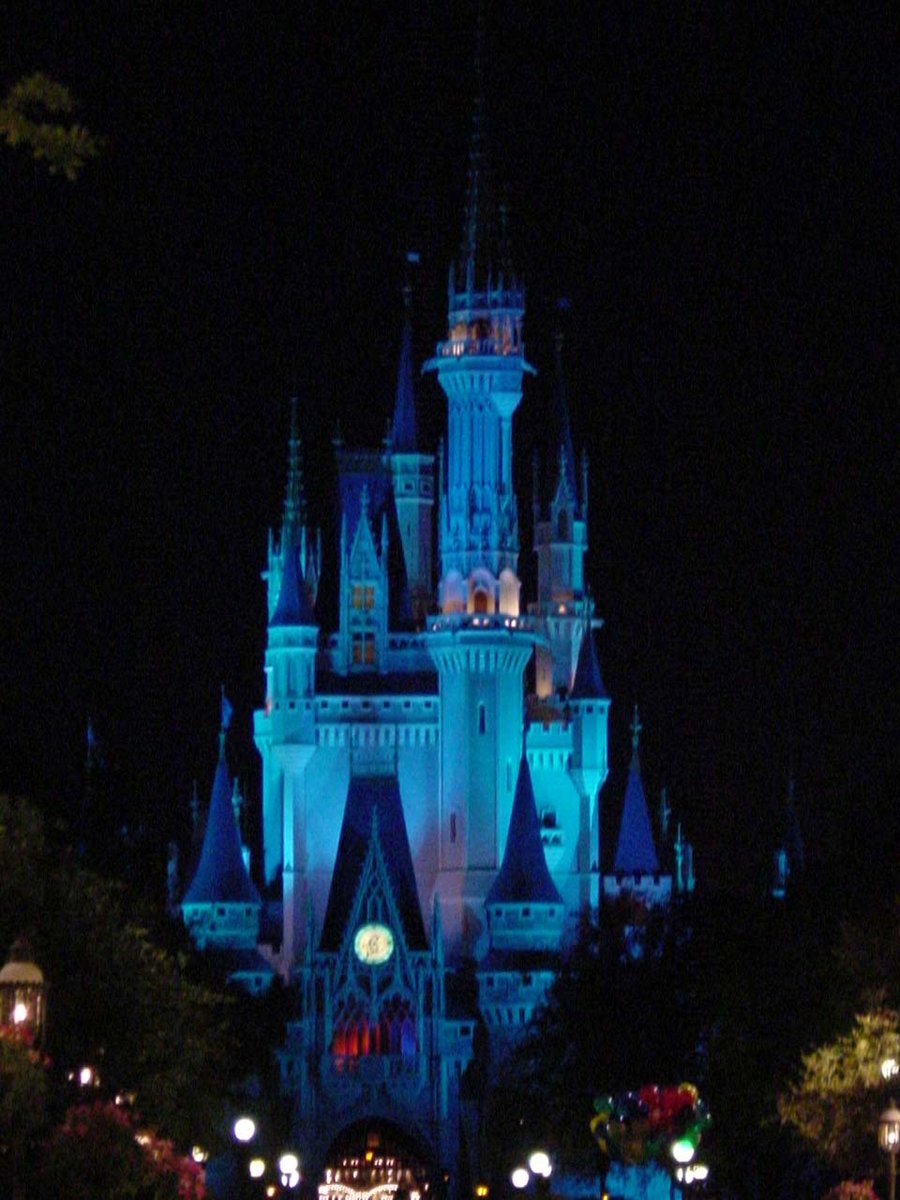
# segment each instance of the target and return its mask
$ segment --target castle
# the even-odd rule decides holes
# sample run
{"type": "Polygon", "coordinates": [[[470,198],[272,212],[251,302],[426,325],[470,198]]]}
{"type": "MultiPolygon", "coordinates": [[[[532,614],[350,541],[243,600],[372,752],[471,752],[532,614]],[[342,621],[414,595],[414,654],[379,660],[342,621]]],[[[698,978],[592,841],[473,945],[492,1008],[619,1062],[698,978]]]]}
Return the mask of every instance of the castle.
{"type": "Polygon", "coordinates": [[[530,366],[523,338],[525,295],[508,253],[504,212],[486,194],[477,111],[461,253],[449,276],[447,332],[422,370],[434,374],[446,399],[446,440],[430,453],[418,441],[412,333],[407,305],[389,439],[378,449],[335,448],[340,505],[338,620],[333,632],[322,628],[315,608],[323,566],[321,540],[308,523],[303,495],[297,408],[293,407],[284,509],[279,531],[268,536],[265,701],[254,717],[255,742],[262,760],[262,858],[256,878],[277,903],[265,902],[251,878],[235,815],[240,811],[226,762],[224,731],[200,855],[180,908],[197,944],[223,954],[230,976],[251,990],[262,990],[275,973],[296,985],[297,1007],[280,1055],[283,1091],[296,1100],[296,1134],[305,1160],[339,1190],[338,1134],[378,1120],[402,1131],[422,1162],[455,1164],[468,1123],[461,1082],[481,1027],[495,1057],[529,1020],[552,980],[560,949],[574,936],[579,916],[624,893],[652,905],[694,885],[689,846],[670,830],[664,804],[660,834],[671,854],[662,862],[640,777],[637,718],[617,845],[606,873],[601,872],[598,794],[607,777],[609,707],[594,641],[597,619],[584,576],[588,539],[588,468],[573,452],[560,341],[546,410],[548,460],[534,479],[533,534],[538,586],[533,600],[521,595],[519,505],[513,486],[513,420],[530,366]]]}

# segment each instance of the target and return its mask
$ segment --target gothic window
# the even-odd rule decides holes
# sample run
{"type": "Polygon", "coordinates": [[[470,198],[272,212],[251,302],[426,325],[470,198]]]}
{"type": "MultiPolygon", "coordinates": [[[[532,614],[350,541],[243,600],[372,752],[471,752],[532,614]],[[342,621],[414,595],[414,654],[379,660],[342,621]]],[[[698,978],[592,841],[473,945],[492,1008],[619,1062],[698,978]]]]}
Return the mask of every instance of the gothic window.
{"type": "Polygon", "coordinates": [[[486,589],[480,587],[475,589],[473,596],[473,611],[476,613],[486,613],[489,611],[488,602],[488,593],[486,589]]]}
{"type": "Polygon", "coordinates": [[[352,591],[352,607],[356,610],[363,610],[368,611],[374,608],[375,596],[375,589],[373,585],[363,584],[354,584],[352,591]]]}
{"type": "Polygon", "coordinates": [[[560,540],[567,540],[569,536],[569,531],[568,514],[563,510],[559,515],[558,527],[560,540]]]}
{"type": "Polygon", "coordinates": [[[457,827],[456,814],[451,812],[450,817],[450,842],[455,844],[457,835],[457,827]]]}
{"type": "Polygon", "coordinates": [[[479,703],[478,708],[478,734],[486,734],[486,711],[484,703],[479,703]]]}
{"type": "Polygon", "coordinates": [[[374,633],[352,633],[352,660],[354,665],[372,665],[375,661],[375,644],[374,633]]]}
{"type": "Polygon", "coordinates": [[[372,1020],[357,997],[351,995],[339,1005],[336,1015],[331,1047],[332,1054],[339,1059],[379,1055],[415,1055],[417,1048],[417,1033],[412,1008],[408,1000],[395,993],[385,999],[376,1017],[372,1020]]]}

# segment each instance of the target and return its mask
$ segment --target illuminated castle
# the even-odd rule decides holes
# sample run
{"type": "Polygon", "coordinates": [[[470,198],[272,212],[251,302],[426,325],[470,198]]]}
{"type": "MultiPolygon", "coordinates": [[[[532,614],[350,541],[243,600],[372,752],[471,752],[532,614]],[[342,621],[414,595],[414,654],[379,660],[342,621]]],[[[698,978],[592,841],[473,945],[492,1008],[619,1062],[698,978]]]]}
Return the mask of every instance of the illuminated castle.
{"type": "MultiPolygon", "coordinates": [[[[404,1131],[422,1161],[454,1164],[471,1121],[460,1087],[481,1025],[494,1055],[527,1023],[551,982],[561,946],[573,937],[580,914],[626,891],[647,903],[667,902],[674,883],[657,854],[635,747],[616,852],[607,875],[601,875],[598,795],[606,778],[609,705],[594,644],[594,603],[584,583],[589,524],[587,464],[574,456],[559,340],[545,426],[553,435],[544,488],[535,470],[532,523],[538,594],[526,603],[519,578],[519,507],[513,484],[513,420],[530,366],[523,341],[524,291],[510,260],[503,211],[490,202],[482,157],[480,114],[476,108],[461,255],[449,275],[447,332],[423,370],[436,376],[447,405],[446,441],[432,454],[419,445],[409,309],[403,326],[390,439],[378,450],[336,449],[340,505],[338,613],[335,630],[323,630],[316,607],[323,564],[320,540],[308,524],[303,495],[297,409],[293,410],[286,497],[280,530],[268,540],[268,622],[264,704],[254,716],[255,741],[262,759],[262,891],[280,893],[277,935],[259,934],[264,904],[242,857],[224,751],[220,757],[201,856],[181,909],[198,942],[233,956],[232,974],[250,989],[262,987],[275,971],[297,986],[297,1010],[281,1050],[282,1087],[296,1099],[297,1135],[309,1163],[334,1165],[338,1132],[378,1119],[404,1131]],[[533,662],[534,687],[526,694],[526,669],[533,662]]],[[[689,886],[682,862],[675,888],[689,886]]]]}

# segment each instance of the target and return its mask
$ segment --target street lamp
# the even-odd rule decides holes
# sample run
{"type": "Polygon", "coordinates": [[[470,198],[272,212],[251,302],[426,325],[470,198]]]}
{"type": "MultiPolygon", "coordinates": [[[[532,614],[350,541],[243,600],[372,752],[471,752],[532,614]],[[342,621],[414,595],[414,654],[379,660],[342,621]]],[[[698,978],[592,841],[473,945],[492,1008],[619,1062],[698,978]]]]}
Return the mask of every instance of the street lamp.
{"type": "Polygon", "coordinates": [[[7,961],[0,971],[0,1025],[16,1027],[29,1032],[37,1043],[41,1041],[45,1019],[46,994],[47,986],[42,971],[32,959],[30,947],[26,939],[18,938],[13,944],[9,952],[7,961]]]}
{"type": "Polygon", "coordinates": [[[235,1121],[232,1128],[232,1132],[236,1141],[243,1144],[249,1143],[255,1137],[257,1129],[256,1124],[253,1118],[249,1116],[240,1116],[235,1121]]]}
{"type": "Polygon", "coordinates": [[[896,1163],[898,1151],[900,1147],[900,1112],[892,1098],[887,1109],[881,1114],[878,1125],[878,1141],[880,1148],[889,1156],[889,1200],[895,1200],[896,1184],[896,1163]]]}
{"type": "Polygon", "coordinates": [[[526,1189],[533,1178],[535,1182],[535,1189],[539,1196],[546,1196],[549,1186],[549,1179],[552,1173],[552,1164],[549,1156],[545,1151],[538,1149],[530,1153],[527,1162],[527,1166],[519,1165],[512,1172],[510,1178],[514,1188],[520,1191],[526,1189]]]}

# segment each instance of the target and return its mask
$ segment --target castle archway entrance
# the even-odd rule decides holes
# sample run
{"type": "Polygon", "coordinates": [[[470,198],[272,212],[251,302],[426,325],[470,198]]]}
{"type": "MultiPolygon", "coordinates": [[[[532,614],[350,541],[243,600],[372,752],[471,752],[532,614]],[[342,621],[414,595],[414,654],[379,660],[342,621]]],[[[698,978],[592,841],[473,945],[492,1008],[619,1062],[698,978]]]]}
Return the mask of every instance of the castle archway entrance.
{"type": "Polygon", "coordinates": [[[446,1182],[429,1148],[419,1137],[395,1123],[384,1119],[373,1118],[355,1122],[341,1131],[330,1145],[318,1187],[318,1200],[443,1200],[446,1182]]]}

